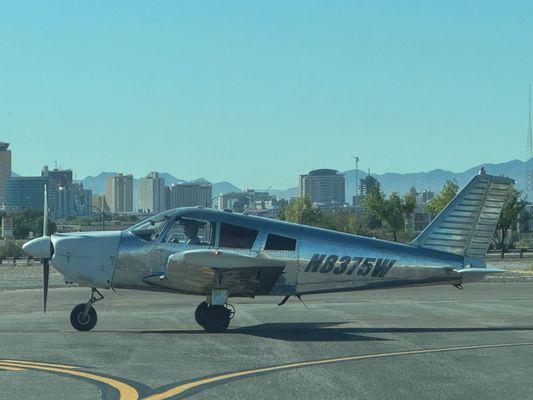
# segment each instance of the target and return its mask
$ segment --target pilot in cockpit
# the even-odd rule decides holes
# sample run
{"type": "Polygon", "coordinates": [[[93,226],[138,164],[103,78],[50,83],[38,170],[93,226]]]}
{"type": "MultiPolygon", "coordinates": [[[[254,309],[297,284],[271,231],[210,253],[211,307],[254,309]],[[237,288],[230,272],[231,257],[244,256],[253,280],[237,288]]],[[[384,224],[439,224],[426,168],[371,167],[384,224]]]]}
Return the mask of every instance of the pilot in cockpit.
{"type": "Polygon", "coordinates": [[[191,220],[187,220],[183,219],[181,223],[183,224],[184,228],[184,233],[187,237],[188,239],[186,243],[188,245],[200,245],[202,244],[200,239],[198,236],[199,227],[199,223],[196,221],[191,220]]]}

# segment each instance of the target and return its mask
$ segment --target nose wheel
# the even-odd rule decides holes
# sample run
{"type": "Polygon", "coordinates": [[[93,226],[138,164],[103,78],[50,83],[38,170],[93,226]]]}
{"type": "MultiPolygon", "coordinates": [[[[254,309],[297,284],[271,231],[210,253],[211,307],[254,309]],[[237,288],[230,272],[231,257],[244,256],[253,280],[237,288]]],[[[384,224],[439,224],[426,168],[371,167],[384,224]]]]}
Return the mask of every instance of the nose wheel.
{"type": "Polygon", "coordinates": [[[78,331],[89,331],[94,328],[97,322],[97,314],[95,309],[91,305],[87,311],[86,308],[86,304],[82,303],[73,308],[71,313],[70,318],[71,325],[78,331]]]}
{"type": "Polygon", "coordinates": [[[205,329],[206,332],[217,333],[225,331],[229,325],[230,321],[235,314],[235,310],[233,306],[228,304],[226,305],[216,305],[212,304],[210,305],[206,302],[201,302],[198,306],[195,312],[195,318],[197,323],[205,329]]]}
{"type": "Polygon", "coordinates": [[[73,328],[79,331],[89,331],[95,327],[97,323],[97,315],[96,311],[92,305],[98,301],[102,300],[104,297],[96,288],[92,288],[90,297],[87,303],[82,303],[73,308],[70,317],[70,321],[73,328]]]}

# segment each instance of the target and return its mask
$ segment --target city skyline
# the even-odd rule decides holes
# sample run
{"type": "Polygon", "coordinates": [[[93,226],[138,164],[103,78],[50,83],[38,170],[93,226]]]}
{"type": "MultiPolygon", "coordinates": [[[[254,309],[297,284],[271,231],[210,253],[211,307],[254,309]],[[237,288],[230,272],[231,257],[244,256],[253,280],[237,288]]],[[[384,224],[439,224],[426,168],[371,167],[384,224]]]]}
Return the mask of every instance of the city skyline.
{"type": "Polygon", "coordinates": [[[350,169],[353,155],[361,156],[361,164],[378,173],[426,171],[438,168],[460,171],[477,164],[524,158],[526,145],[528,85],[532,80],[533,53],[525,51],[533,34],[533,6],[528,2],[514,2],[514,8],[488,1],[481,6],[459,2],[435,5],[413,3],[400,8],[384,4],[360,4],[336,1],[320,4],[302,2],[235,5],[213,3],[208,12],[201,5],[170,2],[152,5],[131,1],[126,8],[116,4],[78,4],[67,7],[58,3],[6,4],[0,17],[0,35],[11,38],[3,47],[5,62],[0,65],[0,131],[17,156],[13,156],[13,170],[24,176],[58,160],[61,166],[75,168],[78,179],[104,171],[127,171],[139,177],[151,170],[166,171],[188,180],[203,176],[212,181],[230,180],[242,187],[292,187],[296,176],[316,168],[350,169]]]}

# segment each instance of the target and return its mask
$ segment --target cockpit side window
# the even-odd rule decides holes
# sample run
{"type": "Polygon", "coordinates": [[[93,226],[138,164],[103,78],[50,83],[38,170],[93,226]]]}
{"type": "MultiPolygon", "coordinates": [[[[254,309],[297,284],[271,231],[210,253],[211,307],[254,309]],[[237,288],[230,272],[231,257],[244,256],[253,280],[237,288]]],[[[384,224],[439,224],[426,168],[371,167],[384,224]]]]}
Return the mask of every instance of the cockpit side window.
{"type": "Polygon", "coordinates": [[[157,216],[151,219],[146,220],[130,228],[131,232],[143,240],[151,242],[155,241],[165,225],[168,221],[169,217],[168,215],[163,215],[161,216],[157,216]]]}
{"type": "Polygon", "coordinates": [[[255,230],[240,226],[224,223],[222,223],[220,229],[220,241],[219,246],[222,247],[234,248],[247,249],[251,249],[259,232],[255,230]]]}
{"type": "Polygon", "coordinates": [[[286,237],[273,234],[268,234],[265,246],[265,250],[291,251],[296,251],[296,240],[291,238],[286,237]]]}
{"type": "Polygon", "coordinates": [[[189,245],[210,246],[214,245],[215,233],[215,228],[216,224],[208,221],[188,218],[178,218],[173,222],[171,227],[167,231],[165,236],[161,241],[165,243],[172,243],[176,244],[183,243],[189,245]]]}

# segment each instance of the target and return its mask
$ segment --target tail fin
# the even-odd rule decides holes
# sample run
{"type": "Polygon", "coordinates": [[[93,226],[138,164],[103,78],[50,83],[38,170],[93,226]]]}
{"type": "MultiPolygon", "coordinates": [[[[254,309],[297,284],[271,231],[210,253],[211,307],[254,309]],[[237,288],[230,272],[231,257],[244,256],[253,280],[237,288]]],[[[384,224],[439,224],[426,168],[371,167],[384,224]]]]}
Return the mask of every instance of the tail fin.
{"type": "Polygon", "coordinates": [[[417,247],[433,249],[477,259],[481,259],[485,257],[495,230],[509,187],[514,183],[513,179],[488,175],[482,169],[456,196],[444,209],[411,244],[417,247]]]}

